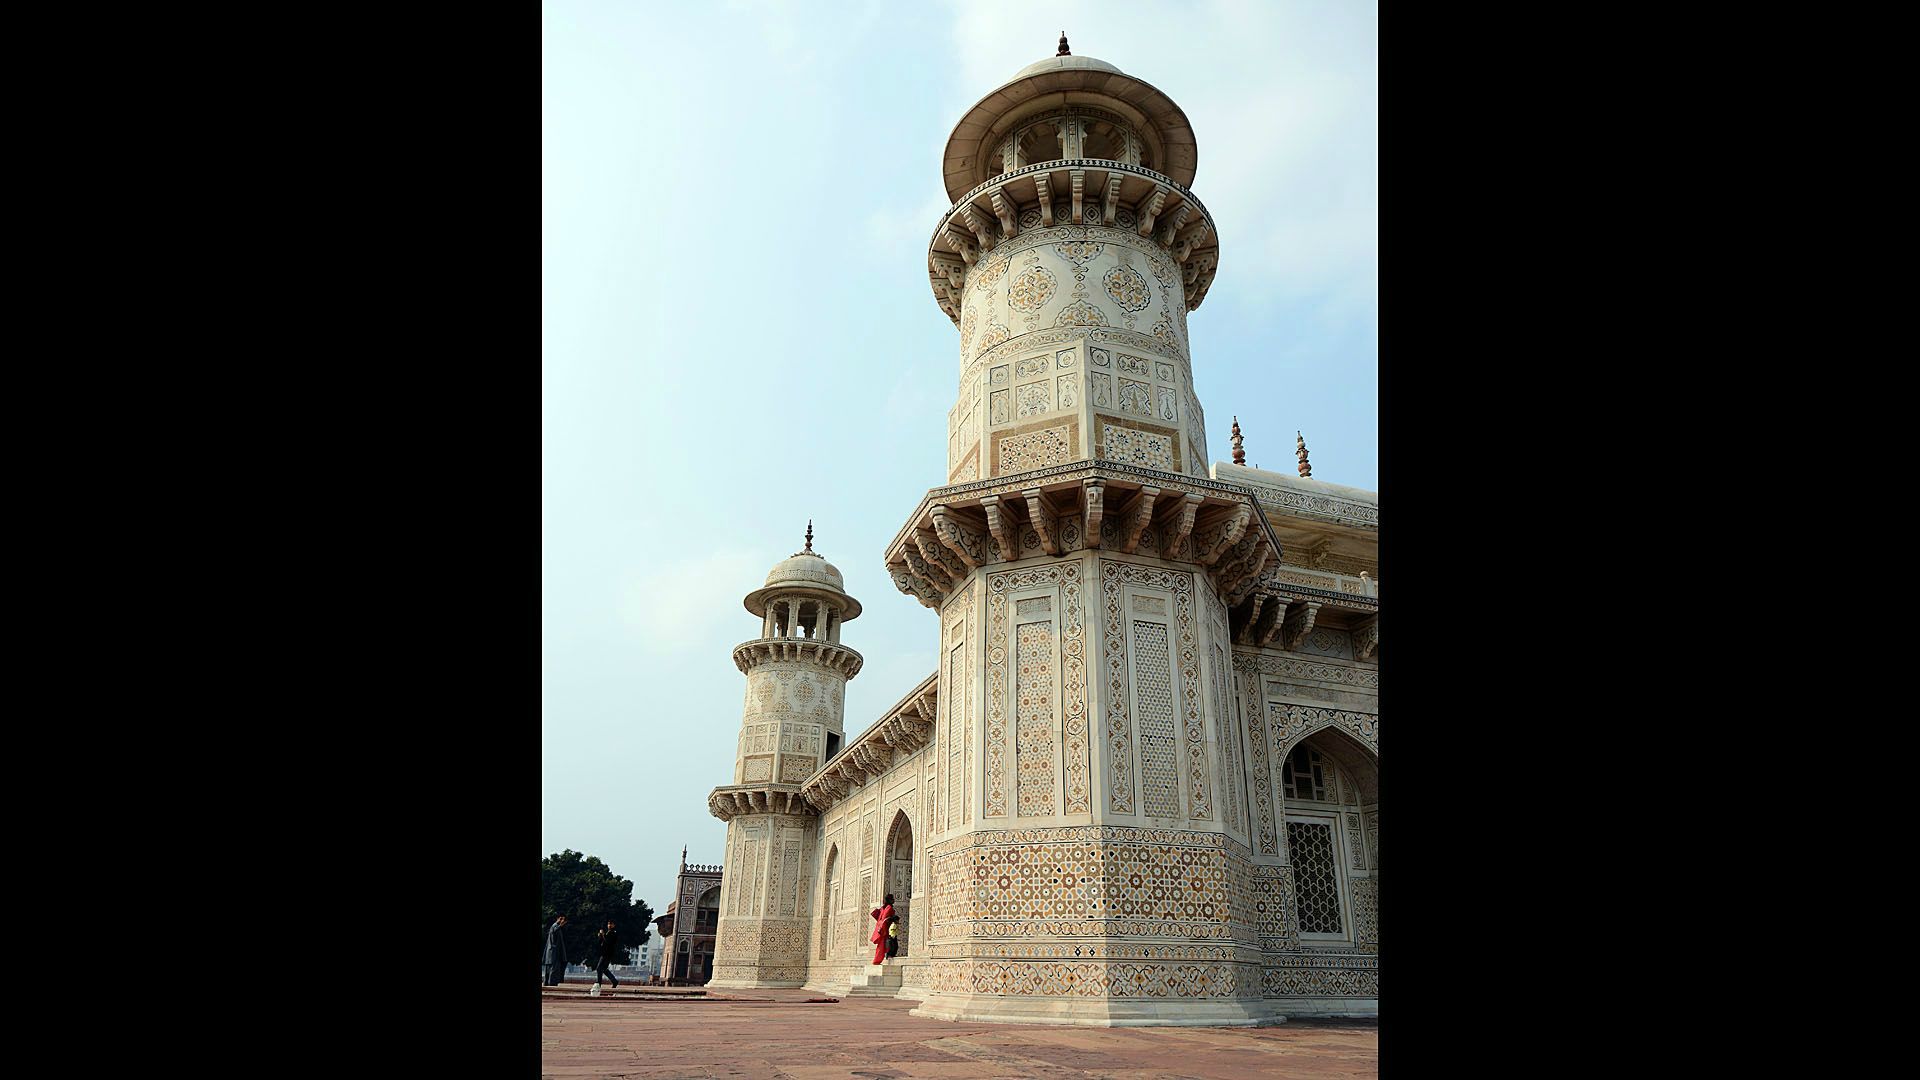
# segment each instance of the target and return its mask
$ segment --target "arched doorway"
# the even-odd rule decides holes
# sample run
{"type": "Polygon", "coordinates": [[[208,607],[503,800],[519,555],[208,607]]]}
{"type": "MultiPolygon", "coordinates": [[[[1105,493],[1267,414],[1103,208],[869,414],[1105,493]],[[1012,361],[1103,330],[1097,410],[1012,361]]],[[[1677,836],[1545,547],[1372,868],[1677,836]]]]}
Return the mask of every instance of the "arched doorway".
{"type": "Polygon", "coordinates": [[[899,920],[897,956],[906,956],[909,952],[911,921],[911,899],[913,892],[913,842],[911,824],[905,812],[899,811],[891,824],[884,849],[886,856],[886,870],[884,892],[895,896],[894,909],[899,920]]]}
{"type": "Polygon", "coordinates": [[[701,894],[696,903],[693,931],[694,935],[689,980],[694,985],[704,984],[711,978],[714,936],[717,932],[718,911],[720,886],[716,884],[701,894]]]}
{"type": "Polygon", "coordinates": [[[825,960],[830,957],[832,949],[834,918],[839,912],[841,899],[840,864],[836,845],[829,848],[822,887],[818,894],[823,905],[819,916],[817,958],[825,960]]]}

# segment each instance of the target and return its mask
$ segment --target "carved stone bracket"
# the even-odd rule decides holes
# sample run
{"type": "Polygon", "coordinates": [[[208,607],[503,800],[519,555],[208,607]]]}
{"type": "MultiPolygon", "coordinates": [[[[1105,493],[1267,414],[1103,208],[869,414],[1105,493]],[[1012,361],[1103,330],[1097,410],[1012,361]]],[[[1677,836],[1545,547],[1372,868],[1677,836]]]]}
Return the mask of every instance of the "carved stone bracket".
{"type": "Polygon", "coordinates": [[[1264,621],[1255,630],[1253,643],[1261,647],[1267,646],[1281,627],[1290,601],[1282,597],[1272,597],[1268,605],[1264,621]]]}
{"type": "Polygon", "coordinates": [[[1021,493],[1027,507],[1029,520],[1041,538],[1045,551],[1050,555],[1058,555],[1062,553],[1059,537],[1058,516],[1053,510],[1040,489],[1026,489],[1021,493]]]}
{"type": "Polygon", "coordinates": [[[914,545],[929,563],[938,565],[948,576],[953,583],[965,578],[970,569],[967,564],[946,547],[932,529],[916,529],[912,535],[914,545]]]}
{"type": "Polygon", "coordinates": [[[946,506],[934,505],[931,512],[936,534],[944,546],[970,568],[977,568],[987,562],[985,534],[961,522],[946,506]]]}
{"type": "Polygon", "coordinates": [[[1252,516],[1251,504],[1240,504],[1233,512],[1230,518],[1209,535],[1198,538],[1196,545],[1196,554],[1201,565],[1212,567],[1224,553],[1241,539],[1252,516]]]}
{"type": "Polygon", "coordinates": [[[1120,551],[1130,554],[1134,553],[1142,535],[1152,518],[1155,501],[1161,491],[1159,487],[1143,486],[1135,497],[1122,522],[1120,551]]]}
{"type": "Polygon", "coordinates": [[[1116,219],[1119,206],[1122,183],[1122,175],[1116,172],[1109,174],[1106,192],[1105,205],[1102,219],[1105,224],[1112,225],[1116,219]]]}
{"type": "Polygon", "coordinates": [[[1377,651],[1378,639],[1378,614],[1366,618],[1355,624],[1351,632],[1356,658],[1362,661],[1371,660],[1377,651]]]}
{"type": "Polygon", "coordinates": [[[1001,225],[1004,238],[1011,238],[1017,235],[1016,209],[1004,192],[996,191],[990,197],[994,211],[1001,225]]]}
{"type": "Polygon", "coordinates": [[[987,496],[979,501],[985,511],[990,533],[994,539],[1003,560],[1014,561],[1017,557],[1016,535],[1013,526],[1002,509],[1000,496],[987,496]]]}
{"type": "Polygon", "coordinates": [[[948,223],[944,228],[944,236],[956,249],[965,265],[970,267],[978,261],[979,252],[974,243],[969,239],[952,223],[948,223]]]}
{"type": "Polygon", "coordinates": [[[923,578],[943,596],[952,588],[953,580],[944,568],[925,559],[920,552],[917,545],[905,545],[902,549],[902,554],[907,562],[910,572],[923,578]]]}
{"type": "Polygon", "coordinates": [[[1052,196],[1050,190],[1050,177],[1048,173],[1042,172],[1034,175],[1034,181],[1037,191],[1042,222],[1043,226],[1050,227],[1054,225],[1052,196]]]}
{"type": "Polygon", "coordinates": [[[1146,237],[1152,233],[1155,221],[1170,193],[1170,189],[1162,185],[1156,185],[1154,192],[1141,211],[1137,230],[1139,236],[1146,237]]]}
{"type": "Polygon", "coordinates": [[[890,575],[896,586],[902,592],[913,596],[924,606],[937,610],[944,599],[944,594],[922,575],[914,574],[908,566],[900,564],[889,565],[890,575]]]}
{"type": "Polygon", "coordinates": [[[1205,501],[1203,496],[1193,493],[1187,493],[1183,497],[1175,516],[1169,523],[1161,545],[1160,557],[1170,559],[1177,553],[1182,542],[1191,532],[1198,512],[1205,501]]]}
{"type": "Polygon", "coordinates": [[[1251,645],[1259,618],[1265,604],[1266,595],[1255,593],[1251,607],[1233,635],[1234,642],[1243,645],[1251,645]]]}
{"type": "Polygon", "coordinates": [[[1259,538],[1260,542],[1256,542],[1246,557],[1237,559],[1219,578],[1223,583],[1223,598],[1230,607],[1236,605],[1260,584],[1260,577],[1274,556],[1274,549],[1259,538]]]}
{"type": "Polygon", "coordinates": [[[964,219],[976,238],[982,251],[990,251],[995,245],[995,239],[992,228],[973,203],[964,203],[961,208],[964,219]]]}
{"type": "Polygon", "coordinates": [[[1085,180],[1085,170],[1077,168],[1070,170],[1071,192],[1071,221],[1075,224],[1081,224],[1084,220],[1083,203],[1085,180]]]}
{"type": "Polygon", "coordinates": [[[1286,618],[1286,623],[1282,633],[1282,647],[1289,651],[1295,651],[1312,630],[1320,605],[1310,601],[1291,606],[1286,618]]]}
{"type": "Polygon", "coordinates": [[[1172,249],[1172,253],[1176,261],[1184,264],[1190,257],[1193,250],[1204,244],[1211,231],[1211,226],[1204,220],[1181,236],[1172,249]]]}
{"type": "Polygon", "coordinates": [[[1104,501],[1105,487],[1101,480],[1093,479],[1084,482],[1084,542],[1088,548],[1098,548],[1102,545],[1101,530],[1101,523],[1104,511],[1104,501]]]}
{"type": "Polygon", "coordinates": [[[1155,238],[1161,246],[1171,248],[1174,236],[1192,212],[1192,205],[1183,201],[1171,214],[1162,225],[1155,238]]]}

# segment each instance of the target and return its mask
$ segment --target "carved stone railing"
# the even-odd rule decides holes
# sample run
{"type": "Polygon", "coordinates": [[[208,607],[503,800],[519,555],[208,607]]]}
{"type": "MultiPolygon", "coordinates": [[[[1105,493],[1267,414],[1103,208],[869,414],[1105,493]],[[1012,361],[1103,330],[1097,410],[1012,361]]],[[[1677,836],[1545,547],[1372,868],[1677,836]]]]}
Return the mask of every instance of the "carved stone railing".
{"type": "Polygon", "coordinates": [[[1187,310],[1199,308],[1218,269],[1219,243],[1213,220],[1197,196],[1168,176],[1140,166],[1112,160],[1083,158],[1038,162],[986,180],[962,196],[941,218],[929,243],[928,271],[936,302],[958,326],[961,294],[967,274],[980,257],[1021,231],[1020,217],[1029,210],[1039,210],[1039,228],[1093,223],[1112,228],[1128,228],[1160,245],[1181,267],[1187,310]],[[1070,203],[1065,221],[1055,213],[1056,200],[1070,203]],[[1115,220],[1123,208],[1133,217],[1125,226],[1115,220]]]}
{"type": "Polygon", "coordinates": [[[860,653],[839,643],[821,639],[776,637],[753,640],[737,645],[732,655],[737,668],[744,674],[762,663],[786,661],[807,661],[832,669],[848,679],[854,678],[864,663],[860,653]]]}
{"type": "Polygon", "coordinates": [[[885,713],[882,718],[846,746],[800,787],[803,797],[816,809],[825,810],[892,766],[895,762],[925,745],[931,739],[937,715],[938,671],[930,675],[885,713]]]}

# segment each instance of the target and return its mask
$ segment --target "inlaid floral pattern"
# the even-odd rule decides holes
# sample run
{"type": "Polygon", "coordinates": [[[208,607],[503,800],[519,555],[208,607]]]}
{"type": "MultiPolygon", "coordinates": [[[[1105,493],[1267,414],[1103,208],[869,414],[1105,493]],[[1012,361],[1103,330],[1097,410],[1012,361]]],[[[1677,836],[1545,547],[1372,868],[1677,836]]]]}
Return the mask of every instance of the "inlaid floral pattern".
{"type": "Polygon", "coordinates": [[[1104,275],[1103,282],[1107,295],[1126,312],[1133,313],[1143,309],[1151,302],[1151,293],[1145,277],[1131,267],[1115,266],[1104,275]]]}
{"type": "Polygon", "coordinates": [[[1035,265],[1026,268],[1013,277],[1009,285],[1008,302],[1011,309],[1026,314],[1034,314],[1057,293],[1057,278],[1043,266],[1035,265]]]}

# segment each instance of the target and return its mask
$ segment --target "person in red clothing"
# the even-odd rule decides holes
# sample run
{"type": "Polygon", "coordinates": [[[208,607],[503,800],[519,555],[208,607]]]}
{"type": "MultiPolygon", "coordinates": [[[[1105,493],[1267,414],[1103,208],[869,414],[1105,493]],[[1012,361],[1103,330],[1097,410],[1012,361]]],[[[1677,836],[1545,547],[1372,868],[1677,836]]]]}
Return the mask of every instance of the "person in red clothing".
{"type": "Polygon", "coordinates": [[[894,919],[893,897],[890,893],[885,895],[883,906],[872,910],[870,914],[875,920],[875,927],[870,939],[876,947],[872,963],[881,964],[885,961],[887,948],[887,929],[894,919]]]}

